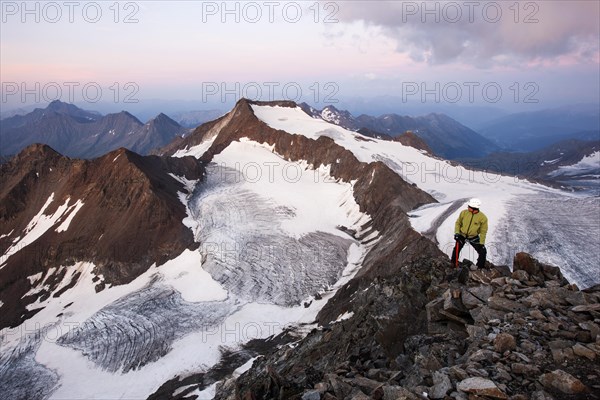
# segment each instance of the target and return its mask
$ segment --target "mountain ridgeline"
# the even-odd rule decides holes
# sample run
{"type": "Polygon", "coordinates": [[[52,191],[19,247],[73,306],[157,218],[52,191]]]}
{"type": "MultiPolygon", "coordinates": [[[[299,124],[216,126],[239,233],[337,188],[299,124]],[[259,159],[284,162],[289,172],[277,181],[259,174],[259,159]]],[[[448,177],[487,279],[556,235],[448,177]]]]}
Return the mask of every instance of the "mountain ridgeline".
{"type": "Polygon", "coordinates": [[[164,146],[178,136],[185,134],[188,130],[164,114],[160,114],[144,124],[131,114],[125,111],[104,116],[97,113],[83,110],[73,105],[55,100],[44,109],[37,109],[25,115],[17,115],[0,121],[0,155],[9,155],[16,154],[29,145],[36,143],[44,143],[64,155],[77,158],[95,158],[122,147],[143,155],[147,154],[154,148],[164,146]]]}

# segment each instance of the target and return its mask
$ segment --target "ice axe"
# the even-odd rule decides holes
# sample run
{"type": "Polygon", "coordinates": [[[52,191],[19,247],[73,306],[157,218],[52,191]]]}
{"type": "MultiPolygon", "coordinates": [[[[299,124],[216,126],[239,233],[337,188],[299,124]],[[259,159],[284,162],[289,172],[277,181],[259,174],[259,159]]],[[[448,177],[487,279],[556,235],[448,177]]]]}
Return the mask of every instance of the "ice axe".
{"type": "Polygon", "coordinates": [[[457,239],[455,242],[455,268],[458,268],[459,264],[459,242],[457,239]]]}

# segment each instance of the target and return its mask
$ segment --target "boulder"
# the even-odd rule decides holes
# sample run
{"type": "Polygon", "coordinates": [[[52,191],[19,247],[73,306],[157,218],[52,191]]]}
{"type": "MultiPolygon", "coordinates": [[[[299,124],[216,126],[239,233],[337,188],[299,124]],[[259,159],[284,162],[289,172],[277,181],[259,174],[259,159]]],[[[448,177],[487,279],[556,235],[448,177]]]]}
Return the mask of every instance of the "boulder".
{"type": "Polygon", "coordinates": [[[372,393],[372,398],[376,400],[378,399],[385,400],[419,400],[419,397],[414,394],[408,390],[400,386],[388,385],[381,385],[372,393]]]}
{"type": "Polygon", "coordinates": [[[513,272],[520,270],[526,271],[528,275],[538,275],[541,271],[539,263],[532,256],[527,253],[520,252],[515,255],[513,262],[513,272]]]}
{"type": "Polygon", "coordinates": [[[537,366],[529,364],[519,363],[515,363],[511,365],[512,371],[512,372],[517,375],[530,376],[537,376],[540,372],[539,368],[537,366]]]}
{"type": "Polygon", "coordinates": [[[493,309],[498,311],[509,312],[522,311],[526,308],[522,304],[516,301],[510,300],[506,298],[495,295],[490,297],[488,301],[488,306],[493,309]]]}
{"type": "Polygon", "coordinates": [[[367,394],[370,394],[377,388],[381,385],[381,383],[370,379],[358,376],[358,377],[354,378],[352,383],[361,389],[361,391],[367,394]]]}
{"type": "Polygon", "coordinates": [[[579,343],[572,347],[574,354],[578,356],[587,358],[590,360],[594,360],[596,357],[596,353],[591,349],[579,343]]]}
{"type": "Polygon", "coordinates": [[[325,378],[329,383],[335,395],[339,399],[343,399],[351,393],[352,388],[349,384],[345,382],[338,376],[334,374],[325,374],[325,378]]]}
{"type": "Polygon", "coordinates": [[[587,392],[588,388],[578,379],[566,372],[558,369],[550,373],[543,374],[540,378],[540,382],[545,388],[559,391],[565,394],[581,394],[587,392]]]}
{"type": "Polygon", "coordinates": [[[302,396],[301,400],[321,400],[321,393],[317,390],[313,390],[311,391],[305,392],[302,396]]]}
{"type": "Polygon", "coordinates": [[[568,285],[569,283],[563,276],[559,268],[558,267],[542,263],[535,259],[529,254],[521,252],[516,254],[513,260],[513,272],[521,270],[527,272],[530,278],[540,283],[546,281],[548,286],[559,286],[568,285]],[[553,281],[556,283],[551,283],[553,281]]]}
{"type": "Polygon", "coordinates": [[[453,387],[450,379],[446,373],[439,371],[435,371],[432,376],[434,384],[430,391],[429,396],[433,399],[444,399],[446,395],[453,387]]]}
{"type": "Polygon", "coordinates": [[[511,351],[516,349],[516,342],[515,337],[508,333],[499,333],[494,340],[494,347],[495,351],[501,354],[507,351],[511,351]]]}
{"type": "Polygon", "coordinates": [[[477,396],[486,396],[493,399],[508,399],[508,396],[499,389],[494,382],[488,379],[483,378],[479,377],[473,377],[465,379],[457,384],[457,389],[463,392],[473,394],[477,396]]]}
{"type": "Polygon", "coordinates": [[[481,285],[475,287],[467,288],[463,289],[462,294],[462,302],[464,306],[468,309],[472,309],[480,305],[485,305],[493,292],[493,288],[488,285],[481,285]]]}
{"type": "Polygon", "coordinates": [[[515,270],[511,275],[512,278],[518,280],[522,282],[526,282],[530,280],[529,274],[527,271],[519,269],[520,270],[515,270]]]}

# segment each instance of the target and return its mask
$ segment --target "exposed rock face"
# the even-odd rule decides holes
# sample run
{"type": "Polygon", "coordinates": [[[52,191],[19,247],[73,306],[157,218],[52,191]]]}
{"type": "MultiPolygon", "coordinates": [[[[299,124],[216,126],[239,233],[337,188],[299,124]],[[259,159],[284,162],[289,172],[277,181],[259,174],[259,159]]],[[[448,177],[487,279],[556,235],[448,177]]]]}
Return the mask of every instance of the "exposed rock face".
{"type": "Polygon", "coordinates": [[[181,223],[186,214],[185,208],[178,197],[178,192],[186,192],[184,185],[169,174],[195,179],[202,178],[203,165],[194,158],[173,159],[154,156],[143,157],[122,148],[92,161],[75,160],[62,156],[46,145],[31,145],[8,163],[0,165],[0,254],[5,254],[0,261],[0,300],[3,304],[0,319],[0,328],[17,325],[33,313],[25,310],[25,306],[36,301],[39,297],[25,296],[32,284],[28,277],[41,273],[41,279],[50,285],[40,296],[49,296],[66,276],[68,267],[78,261],[92,261],[96,266],[95,274],[104,276],[95,289],[100,290],[107,284],[117,285],[129,282],[138,276],[154,263],[162,264],[194,244],[192,232],[181,223]],[[19,242],[28,232],[40,230],[41,235],[26,242],[19,242]],[[53,220],[51,228],[42,226],[47,219],[53,220]],[[46,276],[53,267],[57,269],[54,276],[46,276]]]}
{"type": "Polygon", "coordinates": [[[399,142],[406,146],[410,146],[415,148],[421,150],[425,151],[430,154],[434,154],[433,153],[429,145],[422,139],[411,131],[408,131],[394,138],[394,140],[399,142]]]}
{"type": "MultiPolygon", "coordinates": [[[[238,379],[227,381],[219,387],[216,399],[298,399],[317,390],[323,399],[414,399],[425,398],[444,399],[600,399],[600,309],[600,290],[592,288],[582,292],[565,282],[557,268],[541,281],[515,278],[507,268],[494,268],[489,271],[472,271],[466,284],[455,281],[457,275],[447,260],[441,258],[418,261],[408,264],[395,276],[374,279],[366,290],[355,292],[348,307],[353,313],[351,318],[322,325],[293,347],[284,346],[255,361],[252,368],[238,379]],[[546,298],[543,304],[529,305],[531,296],[546,298]],[[499,298],[513,303],[511,309],[499,298]]],[[[537,264],[529,255],[521,254],[515,257],[515,272],[523,260],[537,264]]]]}

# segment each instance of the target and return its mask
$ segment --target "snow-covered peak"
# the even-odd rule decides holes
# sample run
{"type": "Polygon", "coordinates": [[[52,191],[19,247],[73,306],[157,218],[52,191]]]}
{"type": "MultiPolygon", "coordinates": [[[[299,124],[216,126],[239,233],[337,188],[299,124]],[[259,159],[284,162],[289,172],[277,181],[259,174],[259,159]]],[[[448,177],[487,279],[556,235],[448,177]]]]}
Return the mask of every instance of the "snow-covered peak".
{"type": "Polygon", "coordinates": [[[335,107],[331,106],[326,106],[321,112],[321,117],[326,121],[339,125],[341,121],[340,114],[338,110],[335,107]]]}

